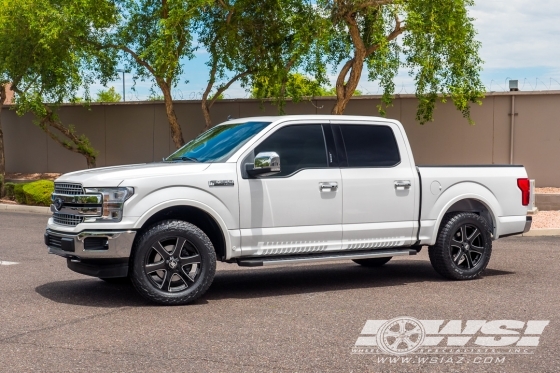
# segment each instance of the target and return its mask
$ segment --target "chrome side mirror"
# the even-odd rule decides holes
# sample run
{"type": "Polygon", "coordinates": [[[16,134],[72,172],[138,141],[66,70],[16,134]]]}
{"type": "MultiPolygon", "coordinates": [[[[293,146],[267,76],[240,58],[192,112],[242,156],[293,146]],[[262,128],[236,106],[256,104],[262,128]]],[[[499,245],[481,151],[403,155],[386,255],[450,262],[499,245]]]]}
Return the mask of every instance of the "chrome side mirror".
{"type": "Polygon", "coordinates": [[[268,176],[272,175],[281,171],[280,162],[280,156],[275,152],[262,152],[258,153],[254,160],[254,164],[247,164],[247,172],[250,177],[264,176],[268,176]]]}

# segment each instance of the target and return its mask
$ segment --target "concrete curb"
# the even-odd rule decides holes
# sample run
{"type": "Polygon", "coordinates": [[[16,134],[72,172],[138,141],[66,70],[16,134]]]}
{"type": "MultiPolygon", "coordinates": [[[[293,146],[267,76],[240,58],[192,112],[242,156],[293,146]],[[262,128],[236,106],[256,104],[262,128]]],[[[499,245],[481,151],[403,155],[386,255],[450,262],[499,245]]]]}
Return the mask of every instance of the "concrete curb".
{"type": "Polygon", "coordinates": [[[547,228],[542,228],[540,229],[532,229],[528,232],[524,234],[523,233],[523,237],[531,237],[550,236],[560,236],[560,229],[558,228],[549,229],[547,228]]]}
{"type": "Polygon", "coordinates": [[[19,212],[36,213],[40,214],[49,215],[51,214],[50,207],[32,206],[12,204],[1,204],[0,202],[0,212],[6,211],[7,212],[19,212]]]}

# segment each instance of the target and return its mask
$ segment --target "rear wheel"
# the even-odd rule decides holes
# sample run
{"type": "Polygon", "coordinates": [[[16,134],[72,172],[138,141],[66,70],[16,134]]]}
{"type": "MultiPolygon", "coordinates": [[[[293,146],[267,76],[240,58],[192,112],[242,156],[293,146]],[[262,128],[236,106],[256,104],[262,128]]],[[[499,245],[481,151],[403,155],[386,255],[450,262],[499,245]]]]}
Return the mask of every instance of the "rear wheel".
{"type": "Polygon", "coordinates": [[[486,220],[475,213],[457,213],[447,214],[444,218],[440,227],[437,240],[435,245],[429,247],[429,257],[433,267],[438,273],[444,277],[455,280],[467,280],[476,278],[482,275],[487,266],[491,256],[492,247],[492,243],[490,235],[490,229],[486,220]]]}
{"type": "Polygon", "coordinates": [[[366,267],[381,267],[392,259],[392,257],[385,257],[381,258],[375,258],[357,259],[352,260],[356,263],[366,267]]]}
{"type": "Polygon", "coordinates": [[[156,224],[142,234],[134,248],[131,260],[131,281],[140,294],[147,299],[156,303],[170,305],[177,305],[190,303],[205,293],[213,281],[216,267],[216,256],[212,243],[205,233],[197,227],[187,222],[175,220],[168,220],[156,224]]]}

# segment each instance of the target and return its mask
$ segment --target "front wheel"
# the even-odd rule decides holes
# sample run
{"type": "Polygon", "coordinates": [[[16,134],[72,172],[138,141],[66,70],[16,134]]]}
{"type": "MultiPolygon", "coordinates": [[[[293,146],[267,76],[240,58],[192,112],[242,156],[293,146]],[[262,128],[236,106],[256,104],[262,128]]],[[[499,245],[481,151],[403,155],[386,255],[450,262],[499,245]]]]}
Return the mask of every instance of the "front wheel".
{"type": "Polygon", "coordinates": [[[204,232],[197,227],[187,222],[176,220],[167,220],[156,224],[142,234],[135,245],[131,259],[131,280],[138,292],[145,298],[156,303],[168,305],[177,305],[190,303],[205,293],[212,283],[216,268],[216,257],[213,245],[204,232]]]}
{"type": "Polygon", "coordinates": [[[485,219],[476,214],[463,212],[464,213],[453,213],[445,215],[441,225],[435,245],[429,247],[429,257],[433,267],[438,273],[444,277],[455,280],[467,280],[476,278],[482,275],[487,266],[491,256],[492,247],[492,243],[490,235],[490,229],[485,219]]]}

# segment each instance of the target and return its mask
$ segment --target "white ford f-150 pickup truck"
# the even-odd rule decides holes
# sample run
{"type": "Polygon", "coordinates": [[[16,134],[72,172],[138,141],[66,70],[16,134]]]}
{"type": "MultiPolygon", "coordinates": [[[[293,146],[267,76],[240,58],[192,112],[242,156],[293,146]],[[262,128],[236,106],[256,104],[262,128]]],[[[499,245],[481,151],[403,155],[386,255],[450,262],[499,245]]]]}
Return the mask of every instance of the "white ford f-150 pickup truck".
{"type": "Polygon", "coordinates": [[[70,270],[108,280],[129,277],[138,292],[147,299],[161,304],[186,304],[207,292],[215,274],[216,260],[246,266],[259,266],[348,259],[367,267],[379,267],[395,256],[414,255],[424,246],[429,246],[429,258],[435,270],[445,278],[464,281],[480,276],[488,265],[494,239],[527,232],[532,220],[526,213],[531,186],[523,166],[416,166],[404,129],[398,121],[372,117],[308,115],[301,116],[259,117],[232,120],[209,129],[161,162],[91,169],[65,174],[56,180],[51,207],[52,213],[44,237],[50,253],[65,257],[70,270]]]}

